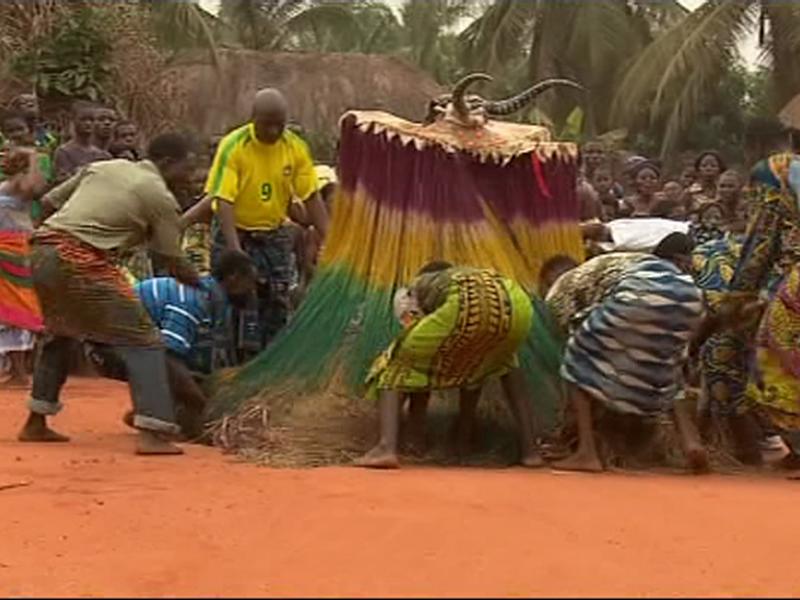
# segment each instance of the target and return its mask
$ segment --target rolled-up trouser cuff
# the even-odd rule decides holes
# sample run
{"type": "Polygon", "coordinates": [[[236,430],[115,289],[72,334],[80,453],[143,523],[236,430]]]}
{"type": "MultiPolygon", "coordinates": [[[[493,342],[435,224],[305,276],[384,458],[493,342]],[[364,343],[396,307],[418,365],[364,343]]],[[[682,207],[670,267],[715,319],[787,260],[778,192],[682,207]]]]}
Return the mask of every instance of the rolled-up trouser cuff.
{"type": "Polygon", "coordinates": [[[140,415],[135,415],[133,423],[135,428],[143,430],[161,433],[176,434],[180,432],[179,426],[175,424],[151,417],[140,415]]]}
{"type": "Polygon", "coordinates": [[[32,398],[30,398],[27,404],[28,409],[33,413],[46,416],[50,416],[58,414],[63,409],[63,404],[59,402],[49,402],[32,398]]]}

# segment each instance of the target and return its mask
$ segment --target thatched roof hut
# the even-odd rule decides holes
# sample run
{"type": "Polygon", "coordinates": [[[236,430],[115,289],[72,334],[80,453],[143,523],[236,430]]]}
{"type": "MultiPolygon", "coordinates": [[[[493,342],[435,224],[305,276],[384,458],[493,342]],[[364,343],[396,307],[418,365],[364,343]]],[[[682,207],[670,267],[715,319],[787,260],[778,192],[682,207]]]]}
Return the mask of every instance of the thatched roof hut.
{"type": "Polygon", "coordinates": [[[787,103],[780,112],[778,117],[784,126],[795,129],[800,129],[800,93],[787,103]]]}
{"type": "Polygon", "coordinates": [[[240,50],[221,50],[220,55],[220,70],[216,71],[208,60],[185,61],[171,68],[169,76],[180,80],[185,91],[185,113],[181,120],[206,135],[220,134],[248,118],[252,96],[260,88],[270,86],[279,88],[286,94],[291,106],[291,118],[308,130],[335,136],[338,132],[338,118],[349,109],[380,109],[417,121],[424,116],[428,100],[442,91],[441,87],[429,76],[401,59],[385,55],[297,53],[268,53],[240,50]]]}

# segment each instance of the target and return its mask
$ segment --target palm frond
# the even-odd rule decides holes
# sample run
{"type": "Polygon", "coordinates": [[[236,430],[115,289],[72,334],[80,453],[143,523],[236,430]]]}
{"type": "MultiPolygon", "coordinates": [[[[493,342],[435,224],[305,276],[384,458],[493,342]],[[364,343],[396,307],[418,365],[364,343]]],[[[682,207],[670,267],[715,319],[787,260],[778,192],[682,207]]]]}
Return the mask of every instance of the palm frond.
{"type": "Polygon", "coordinates": [[[348,32],[352,35],[359,31],[359,26],[351,7],[347,2],[339,3],[326,3],[308,7],[284,14],[285,20],[280,21],[280,27],[288,33],[300,31],[307,27],[314,26],[338,30],[342,32],[348,32]]]}
{"type": "Polygon", "coordinates": [[[566,50],[577,65],[589,67],[580,69],[583,79],[582,84],[589,85],[593,83],[589,78],[601,81],[613,75],[615,68],[629,56],[638,52],[642,45],[632,25],[625,3],[614,0],[595,0],[573,12],[566,50]]]}
{"type": "Polygon", "coordinates": [[[513,53],[519,53],[519,44],[535,13],[536,2],[521,0],[496,0],[482,15],[473,21],[459,36],[459,40],[465,49],[464,55],[468,68],[496,72],[507,63],[513,53]]]}
{"type": "Polygon", "coordinates": [[[677,0],[635,0],[629,5],[634,13],[644,17],[647,21],[651,29],[657,34],[662,32],[670,28],[683,20],[690,12],[686,7],[677,0]]]}
{"type": "Polygon", "coordinates": [[[800,92],[800,73],[796,67],[800,58],[800,4],[793,2],[766,2],[763,7],[769,24],[769,34],[764,49],[765,56],[772,67],[774,88],[777,95],[775,99],[780,107],[800,92]]]}
{"type": "Polygon", "coordinates": [[[209,53],[215,67],[219,68],[219,58],[215,34],[212,30],[211,24],[216,18],[193,1],[167,1],[149,0],[147,4],[151,12],[155,32],[161,44],[176,50],[193,46],[205,48],[209,53]]]}
{"type": "Polygon", "coordinates": [[[707,2],[648,46],[627,71],[613,100],[612,121],[622,124],[630,123],[632,115],[642,114],[642,107],[650,107],[646,115],[651,123],[666,118],[666,129],[670,134],[665,136],[662,151],[670,147],[678,135],[699,113],[704,99],[710,97],[714,90],[714,83],[737,56],[737,44],[753,23],[756,4],[753,0],[707,0],[707,2]]]}

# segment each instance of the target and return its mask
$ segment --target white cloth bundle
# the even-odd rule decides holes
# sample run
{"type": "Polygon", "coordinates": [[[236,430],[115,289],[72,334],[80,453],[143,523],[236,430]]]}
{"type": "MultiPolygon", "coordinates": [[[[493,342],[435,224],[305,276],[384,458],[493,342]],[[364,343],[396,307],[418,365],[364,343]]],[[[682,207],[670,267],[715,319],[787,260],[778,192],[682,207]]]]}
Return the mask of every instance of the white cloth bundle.
{"type": "Polygon", "coordinates": [[[606,251],[652,252],[661,241],[670,234],[676,232],[688,234],[690,223],[660,218],[632,218],[614,220],[606,223],[611,236],[612,242],[605,242],[599,245],[606,251]]]}

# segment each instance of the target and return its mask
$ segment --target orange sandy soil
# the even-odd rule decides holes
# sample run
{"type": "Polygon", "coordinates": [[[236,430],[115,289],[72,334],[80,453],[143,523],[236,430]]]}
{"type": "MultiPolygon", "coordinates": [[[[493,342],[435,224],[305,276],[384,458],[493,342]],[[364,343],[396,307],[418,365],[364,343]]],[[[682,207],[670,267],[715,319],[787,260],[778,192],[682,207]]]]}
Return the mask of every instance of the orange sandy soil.
{"type": "Polygon", "coordinates": [[[31,485],[0,491],[0,596],[348,595],[520,596],[525,595],[790,595],[800,593],[799,483],[766,477],[556,474],[544,471],[411,468],[391,473],[342,468],[311,470],[273,470],[239,462],[210,448],[188,447],[186,457],[140,458],[132,455],[133,437],[119,420],[128,402],[126,387],[107,381],[77,380],[65,392],[66,409],[55,421],[57,428],[73,436],[72,444],[56,446],[24,445],[13,440],[24,415],[24,392],[0,393],[0,486],[25,480],[31,485]]]}

